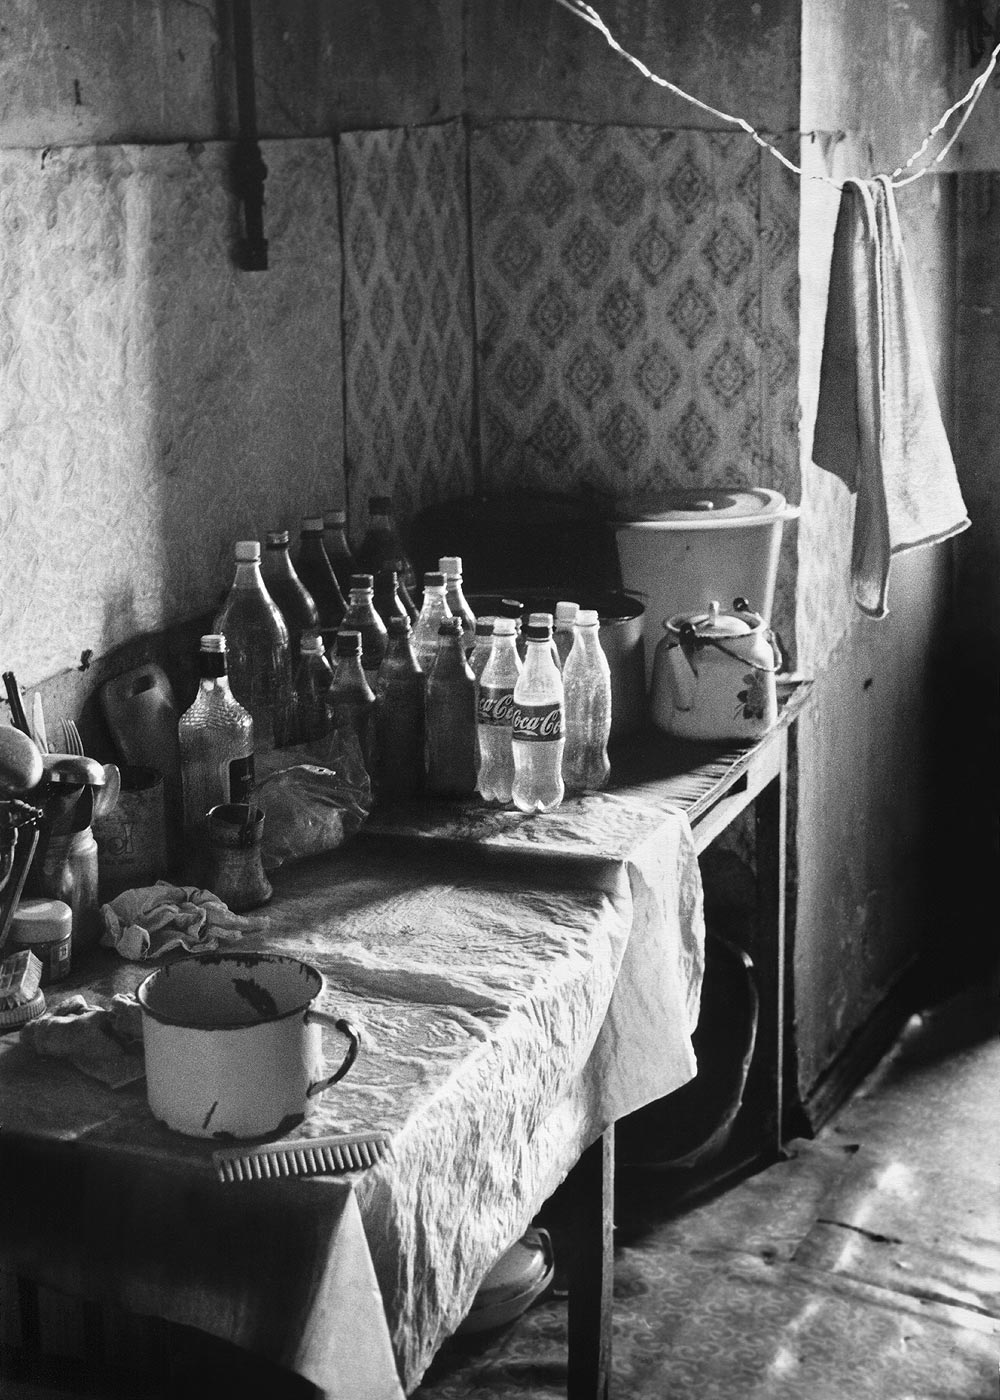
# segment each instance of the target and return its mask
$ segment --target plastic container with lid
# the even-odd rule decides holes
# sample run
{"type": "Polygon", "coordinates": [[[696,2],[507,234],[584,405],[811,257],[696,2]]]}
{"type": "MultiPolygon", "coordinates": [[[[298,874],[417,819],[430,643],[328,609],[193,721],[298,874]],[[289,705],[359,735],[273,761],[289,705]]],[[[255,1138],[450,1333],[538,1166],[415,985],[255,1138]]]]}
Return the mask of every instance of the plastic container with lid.
{"type": "Polygon", "coordinates": [[[647,684],[651,678],[654,651],[664,623],[678,614],[707,609],[711,599],[745,597],[766,620],[771,616],[783,525],[799,516],[799,507],[788,505],[781,492],[764,488],[682,488],[617,502],[615,530],[623,587],[643,600],[647,684]]]}
{"type": "Polygon", "coordinates": [[[72,933],[73,913],[69,904],[59,899],[43,898],[21,899],[14,912],[4,950],[9,955],[27,949],[36,955],[42,964],[41,985],[46,986],[67,976],[71,968],[72,933]]]}

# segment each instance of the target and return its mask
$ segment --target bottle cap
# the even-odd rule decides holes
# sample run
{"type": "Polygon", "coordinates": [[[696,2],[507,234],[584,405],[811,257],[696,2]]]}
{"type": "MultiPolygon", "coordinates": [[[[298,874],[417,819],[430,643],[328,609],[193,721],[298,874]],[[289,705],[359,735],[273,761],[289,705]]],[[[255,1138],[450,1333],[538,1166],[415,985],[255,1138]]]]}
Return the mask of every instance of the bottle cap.
{"type": "Polygon", "coordinates": [[[351,590],[359,589],[362,590],[371,590],[373,587],[373,576],[370,574],[352,574],[350,580],[350,586],[351,590]]]}
{"type": "Polygon", "coordinates": [[[476,619],[475,636],[492,636],[496,630],[495,625],[495,619],[491,616],[483,616],[476,619]]]}
{"type": "Polygon", "coordinates": [[[393,616],[389,618],[387,631],[390,636],[407,636],[411,634],[412,630],[410,623],[409,617],[393,616]]]}
{"type": "Polygon", "coordinates": [[[226,640],[224,634],[206,634],[201,637],[200,642],[200,651],[208,653],[226,653],[226,640]]]}
{"type": "Polygon", "coordinates": [[[590,626],[599,624],[599,614],[597,610],[580,609],[576,616],[576,624],[582,626],[590,626]]]}
{"type": "Polygon", "coordinates": [[[343,508],[329,509],[323,513],[323,518],[325,526],[342,526],[346,524],[347,514],[343,508]]]}
{"type": "Polygon", "coordinates": [[[362,655],[362,638],[360,632],[353,630],[342,630],[337,633],[336,642],[336,655],[346,657],[362,655]]]}
{"type": "Polygon", "coordinates": [[[529,621],[525,629],[525,635],[528,640],[548,641],[551,640],[552,631],[549,623],[540,621],[529,621]]]}
{"type": "Polygon", "coordinates": [[[301,653],[315,653],[322,654],[324,651],[323,639],[319,633],[311,632],[304,632],[300,639],[300,649],[301,653]]]}
{"type": "Polygon", "coordinates": [[[449,577],[461,576],[462,572],[462,559],[458,556],[446,556],[439,558],[438,565],[440,571],[449,577]]]}
{"type": "Polygon", "coordinates": [[[433,571],[424,573],[424,588],[443,588],[446,582],[445,575],[440,572],[433,571]]]}
{"type": "Polygon", "coordinates": [[[517,627],[515,619],[504,617],[497,617],[494,622],[493,632],[495,636],[512,636],[516,635],[517,627]]]}
{"type": "Polygon", "coordinates": [[[260,543],[256,540],[242,540],[235,543],[235,558],[237,562],[260,562],[260,543]]]}
{"type": "Polygon", "coordinates": [[[388,514],[391,510],[391,497],[384,495],[369,496],[369,512],[375,514],[388,514]]]}
{"type": "Polygon", "coordinates": [[[551,631],[553,624],[553,614],[546,612],[532,612],[529,616],[528,621],[529,625],[534,624],[540,625],[545,624],[551,631]]]}
{"type": "Polygon", "coordinates": [[[498,608],[498,614],[516,619],[520,617],[523,611],[523,605],[520,601],[506,598],[501,598],[498,608]]]}
{"type": "Polygon", "coordinates": [[[285,530],[269,531],[266,535],[266,548],[280,548],[288,545],[289,541],[289,533],[286,529],[285,530]]]}
{"type": "Polygon", "coordinates": [[[322,534],[324,525],[322,516],[304,516],[301,520],[301,530],[303,534],[310,533],[317,533],[322,534]]]}
{"type": "Polygon", "coordinates": [[[576,602],[560,601],[556,605],[555,618],[556,622],[561,621],[571,622],[576,618],[579,611],[579,606],[576,602]]]}
{"type": "Polygon", "coordinates": [[[452,616],[442,620],[438,628],[438,636],[461,636],[463,630],[462,619],[457,617],[452,616]]]}
{"type": "Polygon", "coordinates": [[[58,941],[70,934],[72,925],[72,911],[69,905],[59,899],[21,899],[12,916],[9,933],[11,942],[18,945],[37,944],[58,941]]]}

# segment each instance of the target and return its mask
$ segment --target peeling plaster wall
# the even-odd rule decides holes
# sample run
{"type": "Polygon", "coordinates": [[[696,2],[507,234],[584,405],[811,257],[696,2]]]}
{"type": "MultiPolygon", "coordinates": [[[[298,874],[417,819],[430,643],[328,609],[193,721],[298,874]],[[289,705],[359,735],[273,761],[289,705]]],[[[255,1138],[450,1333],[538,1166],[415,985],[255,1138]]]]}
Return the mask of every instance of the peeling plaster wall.
{"type": "MultiPolygon", "coordinates": [[[[798,752],[798,904],[794,972],[799,1085],[806,1097],[922,951],[948,946],[940,923],[950,859],[949,818],[939,801],[946,764],[943,669],[950,616],[953,544],[895,559],[890,578],[889,619],[874,623],[855,610],[848,588],[854,501],[838,479],[815,468],[810,459],[821,353],[829,260],[839,192],[818,181],[803,181],[800,256],[802,290],[801,361],[803,519],[800,527],[797,614],[800,665],[818,677],[812,713],[801,727],[798,752]]],[[[809,0],[803,10],[802,160],[810,173],[838,178],[891,170],[911,153],[949,102],[952,47],[949,8],[932,0],[886,8],[855,0],[809,0]]],[[[955,213],[954,180],[932,175],[897,192],[897,203],[946,427],[952,422],[955,213]]]]}

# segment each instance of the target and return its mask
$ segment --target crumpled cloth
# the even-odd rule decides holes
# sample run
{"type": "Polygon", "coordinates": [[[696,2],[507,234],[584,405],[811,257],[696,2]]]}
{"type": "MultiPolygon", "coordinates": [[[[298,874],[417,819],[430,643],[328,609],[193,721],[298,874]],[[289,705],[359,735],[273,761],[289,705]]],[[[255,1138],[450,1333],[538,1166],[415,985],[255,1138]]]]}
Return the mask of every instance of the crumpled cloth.
{"type": "Polygon", "coordinates": [[[143,1036],[140,1005],[134,996],[115,994],[109,1008],[93,1004],[77,993],[68,997],[55,1008],[27,1023],[20,1032],[20,1039],[37,1054],[68,1060],[84,1073],[115,1089],[144,1077],[143,1036]]]}
{"type": "Polygon", "coordinates": [[[938,543],[968,528],[969,522],[942,420],[891,186],[885,175],[869,181],[845,180],[834,237],[818,403],[812,455],[817,466],[840,477],[857,498],[852,546],[852,588],[858,608],[874,618],[886,617],[889,574],[893,554],[938,543]]]}
{"type": "Polygon", "coordinates": [[[266,917],[238,915],[211,891],[159,881],[153,886],[126,890],[100,909],[103,926],[101,943],[133,962],[157,957],[178,947],[190,952],[212,952],[222,943],[241,941],[243,933],[259,929],[267,923],[266,917]]]}

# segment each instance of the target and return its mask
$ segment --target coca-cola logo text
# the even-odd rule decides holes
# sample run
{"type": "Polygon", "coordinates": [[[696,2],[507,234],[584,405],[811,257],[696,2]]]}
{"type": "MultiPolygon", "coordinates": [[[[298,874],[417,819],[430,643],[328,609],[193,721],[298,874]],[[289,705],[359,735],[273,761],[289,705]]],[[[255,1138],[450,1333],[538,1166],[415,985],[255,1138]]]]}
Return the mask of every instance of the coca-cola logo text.
{"type": "Polygon", "coordinates": [[[478,719],[479,724],[507,727],[512,724],[514,710],[512,689],[500,689],[489,687],[481,687],[479,692],[478,719]]]}
{"type": "Polygon", "coordinates": [[[552,706],[529,707],[525,706],[515,706],[513,710],[512,736],[514,740],[545,742],[555,741],[562,737],[562,707],[558,705],[552,706]]]}

